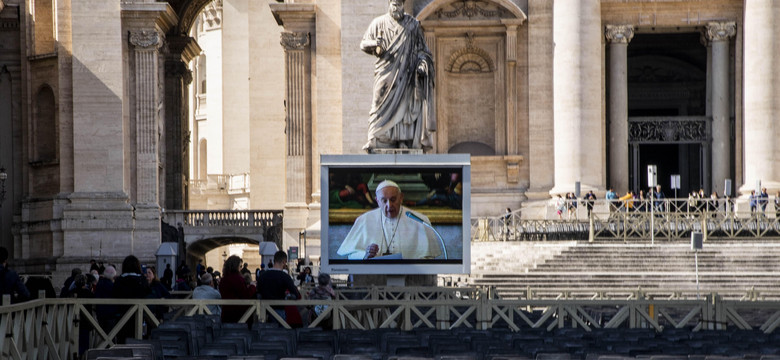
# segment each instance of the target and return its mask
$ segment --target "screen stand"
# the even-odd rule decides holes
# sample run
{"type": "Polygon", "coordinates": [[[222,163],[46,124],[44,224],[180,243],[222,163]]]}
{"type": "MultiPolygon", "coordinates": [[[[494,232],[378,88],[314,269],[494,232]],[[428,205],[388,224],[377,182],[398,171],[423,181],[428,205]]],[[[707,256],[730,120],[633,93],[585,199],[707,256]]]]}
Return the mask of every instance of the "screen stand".
{"type": "Polygon", "coordinates": [[[406,286],[406,275],[387,275],[386,280],[386,286],[391,287],[402,287],[406,286]]]}

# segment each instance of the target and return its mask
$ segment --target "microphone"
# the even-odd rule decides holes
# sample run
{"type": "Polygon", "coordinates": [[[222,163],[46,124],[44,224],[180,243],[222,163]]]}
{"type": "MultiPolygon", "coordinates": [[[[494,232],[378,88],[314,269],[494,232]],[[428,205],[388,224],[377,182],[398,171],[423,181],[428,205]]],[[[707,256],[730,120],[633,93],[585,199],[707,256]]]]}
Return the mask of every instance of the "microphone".
{"type": "Polygon", "coordinates": [[[419,217],[410,211],[406,211],[405,214],[406,216],[415,221],[420,223],[429,228],[434,232],[438,239],[440,243],[440,245],[443,251],[444,259],[448,259],[447,251],[443,240],[441,236],[436,229],[419,217]]]}

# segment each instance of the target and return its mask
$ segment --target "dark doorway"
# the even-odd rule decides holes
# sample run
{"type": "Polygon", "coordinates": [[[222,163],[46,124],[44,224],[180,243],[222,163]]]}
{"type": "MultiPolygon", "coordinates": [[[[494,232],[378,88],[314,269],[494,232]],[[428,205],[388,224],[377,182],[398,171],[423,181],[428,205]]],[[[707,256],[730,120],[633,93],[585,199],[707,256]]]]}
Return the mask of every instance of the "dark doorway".
{"type": "MultiPolygon", "coordinates": [[[[657,165],[657,183],[662,186],[662,190],[666,197],[674,197],[675,193],[671,186],[671,175],[680,175],[681,186],[677,193],[678,198],[685,198],[689,192],[703,188],[701,144],[645,144],[637,146],[638,171],[632,173],[633,176],[638,176],[637,187],[635,191],[648,189],[647,165],[657,165]]],[[[630,183],[634,184],[633,178],[630,183]]]]}
{"type": "MultiPolygon", "coordinates": [[[[688,33],[660,34],[636,34],[628,46],[628,116],[633,119],[641,118],[647,123],[664,122],[668,124],[676,124],[687,119],[706,116],[706,84],[707,50],[700,42],[700,32],[693,30],[688,33]]],[[[677,197],[686,197],[689,192],[703,188],[709,175],[709,166],[703,166],[703,161],[708,161],[709,143],[694,139],[671,136],[667,137],[655,135],[651,132],[639,132],[648,136],[629,137],[629,186],[635,191],[648,189],[647,165],[657,165],[657,180],[666,196],[671,198],[675,195],[671,185],[671,175],[680,175],[681,187],[677,192],[677,197]]]]}

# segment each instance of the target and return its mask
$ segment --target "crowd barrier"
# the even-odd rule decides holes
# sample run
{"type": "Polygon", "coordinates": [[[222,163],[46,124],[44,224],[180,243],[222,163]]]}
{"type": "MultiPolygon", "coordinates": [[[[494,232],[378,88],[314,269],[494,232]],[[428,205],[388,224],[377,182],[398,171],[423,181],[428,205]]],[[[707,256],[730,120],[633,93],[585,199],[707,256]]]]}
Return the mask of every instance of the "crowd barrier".
{"type": "Polygon", "coordinates": [[[495,299],[480,291],[460,292],[456,289],[377,291],[356,291],[336,300],[306,300],[291,301],[162,299],[42,299],[0,307],[0,330],[6,335],[0,345],[0,359],[66,359],[78,350],[80,326],[89,326],[92,348],[107,348],[115,344],[121,328],[127,324],[132,327],[134,338],[141,339],[162,323],[151,310],[156,306],[167,306],[171,310],[166,317],[170,320],[209,313],[208,305],[241,305],[247,308],[239,322],[277,322],[286,328],[291,328],[272,307],[293,306],[302,311],[317,305],[327,305],[326,310],[306,323],[305,327],[319,327],[325,322],[334,329],[396,329],[406,331],[421,329],[449,330],[463,328],[483,330],[492,329],[506,329],[513,332],[521,332],[527,329],[543,329],[547,331],[566,328],[576,328],[588,331],[599,329],[652,329],[660,333],[667,329],[689,329],[694,332],[709,330],[716,331],[729,329],[758,330],[768,334],[774,332],[780,323],[780,301],[748,301],[724,300],[719,294],[708,294],[700,299],[685,300],[636,298],[600,300],[574,299],[542,300],[507,300],[495,299]],[[112,328],[103,328],[93,310],[96,305],[128,306],[126,310],[112,328]]]}
{"type": "Polygon", "coordinates": [[[564,210],[559,219],[554,210],[547,211],[544,216],[533,216],[517,211],[500,216],[475,218],[471,221],[471,241],[532,241],[555,240],[615,240],[632,241],[647,240],[651,238],[671,240],[688,239],[692,232],[701,232],[705,240],[709,238],[732,240],[750,238],[780,238],[780,217],[774,203],[769,203],[764,210],[759,206],[754,209],[744,206],[740,208],[731,200],[698,200],[694,204],[685,199],[666,199],[656,204],[648,200],[636,200],[620,201],[596,200],[589,215],[587,202],[580,200],[564,202],[564,210]]]}

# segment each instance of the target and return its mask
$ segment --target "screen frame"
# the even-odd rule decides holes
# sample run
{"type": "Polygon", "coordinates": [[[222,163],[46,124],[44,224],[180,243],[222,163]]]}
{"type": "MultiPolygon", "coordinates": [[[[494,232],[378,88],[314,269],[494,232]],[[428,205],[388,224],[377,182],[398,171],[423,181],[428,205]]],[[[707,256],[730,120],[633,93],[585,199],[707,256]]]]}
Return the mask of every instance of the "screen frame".
{"type": "Polygon", "coordinates": [[[369,154],[364,155],[320,155],[321,207],[321,245],[320,263],[323,271],[333,274],[355,274],[366,275],[370,274],[401,275],[466,274],[470,274],[471,258],[470,254],[471,208],[471,163],[469,154],[369,154]],[[433,168],[457,168],[461,169],[462,193],[462,256],[461,263],[424,263],[424,260],[419,263],[409,264],[366,263],[362,261],[358,263],[345,263],[331,264],[329,249],[329,212],[330,208],[329,193],[329,180],[330,169],[357,168],[378,168],[396,169],[400,170],[418,168],[422,169],[433,168]]]}

